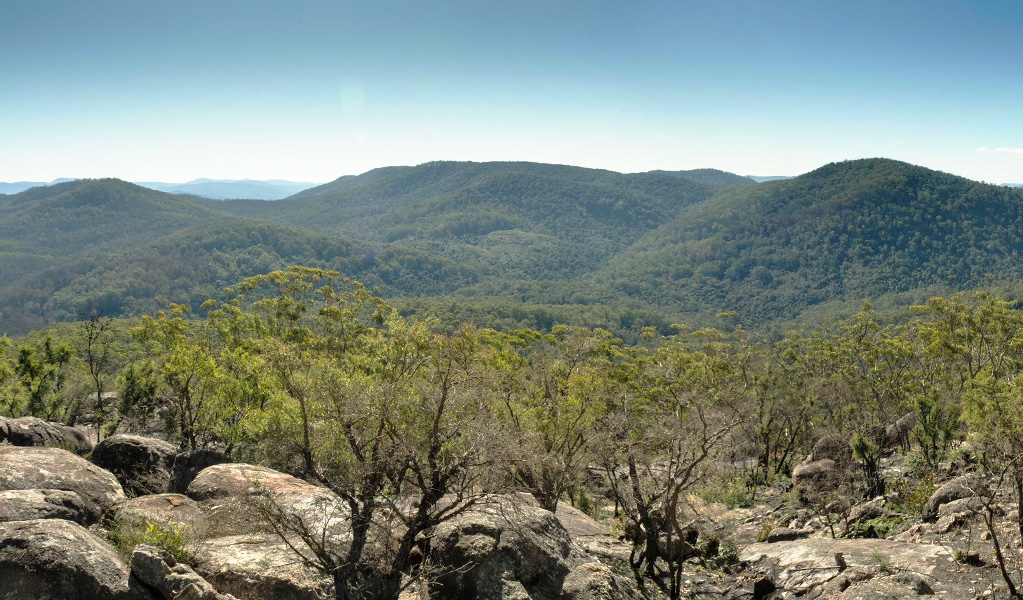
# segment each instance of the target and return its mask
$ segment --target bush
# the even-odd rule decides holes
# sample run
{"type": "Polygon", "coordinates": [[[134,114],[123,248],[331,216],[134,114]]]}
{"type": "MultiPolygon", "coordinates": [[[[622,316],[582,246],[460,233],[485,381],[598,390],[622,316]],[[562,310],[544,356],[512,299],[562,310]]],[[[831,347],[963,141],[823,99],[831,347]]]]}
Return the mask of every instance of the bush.
{"type": "Polygon", "coordinates": [[[135,547],[140,544],[144,544],[156,547],[167,552],[180,561],[187,561],[191,558],[191,554],[188,550],[188,541],[185,536],[181,525],[166,525],[144,520],[122,518],[116,520],[110,528],[108,536],[109,541],[122,556],[129,560],[135,547]]]}

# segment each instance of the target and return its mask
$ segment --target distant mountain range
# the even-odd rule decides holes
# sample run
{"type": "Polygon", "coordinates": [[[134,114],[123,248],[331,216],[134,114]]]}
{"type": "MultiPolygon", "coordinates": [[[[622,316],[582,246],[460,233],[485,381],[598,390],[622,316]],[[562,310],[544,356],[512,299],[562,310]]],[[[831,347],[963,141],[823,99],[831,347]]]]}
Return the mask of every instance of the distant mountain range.
{"type": "MultiPolygon", "coordinates": [[[[320,184],[305,182],[295,182],[284,180],[218,180],[201,178],[184,183],[146,182],[136,182],[136,185],[160,191],[176,194],[187,194],[216,200],[234,199],[279,200],[320,184]]],[[[75,180],[63,178],[48,182],[0,182],[0,194],[15,194],[34,187],[46,186],[75,180]]]]}
{"type": "Polygon", "coordinates": [[[160,191],[177,194],[188,194],[216,200],[233,199],[278,200],[289,196],[320,184],[307,182],[295,182],[284,180],[218,180],[202,178],[183,183],[143,182],[136,182],[137,185],[160,191]]]}
{"type": "Polygon", "coordinates": [[[633,340],[646,325],[670,332],[670,323],[713,324],[717,313],[734,311],[745,325],[781,327],[825,320],[855,311],[865,298],[880,306],[904,306],[940,294],[998,284],[1005,289],[1023,289],[1023,190],[986,184],[888,159],[866,159],[830,164],[795,178],[762,182],[712,169],[624,174],[603,170],[527,162],[434,162],[411,167],[385,167],[310,188],[275,202],[209,199],[161,192],[114,179],[69,181],[0,197],[0,332],[19,333],[95,309],[110,315],[146,314],[162,306],[156,296],[195,307],[247,276],[297,264],[329,268],[364,283],[408,313],[433,314],[449,325],[467,320],[495,328],[547,327],[556,322],[602,327],[633,340]]]}

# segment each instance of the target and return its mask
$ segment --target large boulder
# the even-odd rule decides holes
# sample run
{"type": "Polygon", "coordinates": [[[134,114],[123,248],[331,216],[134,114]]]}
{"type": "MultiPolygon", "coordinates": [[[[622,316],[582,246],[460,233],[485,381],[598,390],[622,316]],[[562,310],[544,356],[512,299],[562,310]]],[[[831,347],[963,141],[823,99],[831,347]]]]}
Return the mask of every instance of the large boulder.
{"type": "Polygon", "coordinates": [[[348,509],[341,499],[325,488],[311,484],[295,477],[264,467],[241,463],[214,465],[203,470],[188,486],[187,495],[206,507],[213,514],[214,528],[217,534],[246,533],[265,528],[267,517],[273,518],[274,514],[285,516],[292,515],[300,517],[310,533],[317,535],[326,532],[335,539],[344,538],[348,532],[348,509]]]}
{"type": "Polygon", "coordinates": [[[806,461],[796,466],[792,473],[792,486],[807,485],[821,487],[830,487],[836,482],[838,475],[838,471],[836,463],[833,459],[825,459],[806,461]]]}
{"type": "Polygon", "coordinates": [[[607,566],[600,563],[590,562],[578,566],[571,571],[565,579],[559,600],[644,600],[644,596],[637,588],[634,580],[622,576],[614,572],[607,566]]]}
{"type": "MultiPolygon", "coordinates": [[[[333,586],[331,577],[317,571],[303,562],[292,547],[275,534],[252,534],[211,539],[199,546],[195,556],[195,570],[221,592],[229,593],[241,600],[319,600],[323,597],[332,597],[333,586]]],[[[290,540],[295,548],[303,548],[302,541],[290,540]]]]}
{"type": "Polygon", "coordinates": [[[0,492],[0,522],[42,519],[61,519],[83,523],[88,521],[85,503],[78,494],[70,491],[50,489],[31,489],[27,490],[9,490],[0,492]]]}
{"type": "Polygon", "coordinates": [[[189,485],[201,471],[211,466],[230,462],[230,460],[221,449],[204,447],[181,452],[174,457],[172,464],[170,481],[167,492],[181,494],[185,493],[189,485]]]}
{"type": "Polygon", "coordinates": [[[184,495],[176,494],[158,494],[137,497],[128,500],[118,509],[118,516],[122,519],[132,522],[140,523],[147,522],[173,527],[179,527],[191,535],[204,536],[208,530],[208,523],[206,517],[197,503],[184,495]]]}
{"type": "Polygon", "coordinates": [[[96,445],[91,456],[92,462],[108,470],[115,475],[125,489],[136,495],[156,494],[167,491],[171,475],[171,468],[178,449],[175,445],[162,440],[133,435],[119,434],[108,437],[96,445]]]}
{"type": "Polygon", "coordinates": [[[826,434],[817,440],[811,452],[808,462],[817,461],[827,459],[833,460],[839,465],[845,465],[852,461],[852,455],[851,448],[847,440],[835,434],[826,434]]]}
{"type": "Polygon", "coordinates": [[[154,547],[140,544],[134,549],[131,559],[131,573],[133,577],[147,586],[162,600],[236,600],[232,595],[218,593],[216,589],[187,565],[178,563],[173,556],[154,547]]]}
{"type": "Polygon", "coordinates": [[[574,567],[592,561],[572,541],[568,533],[555,515],[532,504],[519,496],[501,496],[479,504],[437,527],[430,544],[430,558],[445,571],[437,583],[436,597],[443,599],[477,598],[481,600],[499,600],[510,597],[537,598],[558,598],[565,579],[574,567]]]}
{"type": "Polygon", "coordinates": [[[0,491],[9,490],[54,489],[74,492],[83,500],[85,512],[83,519],[90,524],[96,522],[108,511],[126,499],[121,485],[112,474],[72,453],[58,448],[0,446],[0,491]]]}
{"type": "Polygon", "coordinates": [[[937,489],[929,498],[922,509],[922,517],[925,522],[932,522],[937,520],[940,506],[959,499],[974,497],[983,497],[991,492],[982,477],[976,474],[968,474],[950,480],[937,489]]]}
{"type": "Polygon", "coordinates": [[[86,454],[94,448],[84,431],[57,423],[50,422],[34,417],[23,417],[15,419],[5,419],[0,416],[0,443],[5,441],[16,446],[31,446],[54,447],[65,449],[80,455],[86,454]]]}
{"type": "Polygon", "coordinates": [[[129,584],[129,571],[119,555],[103,541],[78,524],[60,519],[0,522],[0,596],[5,600],[144,600],[152,598],[143,588],[129,584]]]}

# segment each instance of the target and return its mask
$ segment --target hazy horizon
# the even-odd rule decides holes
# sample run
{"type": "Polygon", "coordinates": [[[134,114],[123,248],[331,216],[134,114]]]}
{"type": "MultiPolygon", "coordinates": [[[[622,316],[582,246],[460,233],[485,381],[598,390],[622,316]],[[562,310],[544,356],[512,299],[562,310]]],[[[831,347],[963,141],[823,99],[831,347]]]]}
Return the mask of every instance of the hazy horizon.
{"type": "Polygon", "coordinates": [[[437,160],[517,160],[566,164],[625,172],[714,168],[740,174],[798,175],[830,162],[883,156],[991,183],[1023,181],[1023,114],[1017,107],[1023,84],[1014,74],[1023,49],[1023,3],[934,1],[827,3],[794,0],[766,3],[744,0],[708,4],[656,2],[635,6],[609,2],[429,3],[376,4],[299,1],[284,8],[274,2],[194,2],[152,5],[105,0],[87,4],[56,0],[8,7],[0,27],[0,132],[0,181],[47,181],[63,177],[115,177],[130,181],[187,182],[197,178],[323,182],[384,166],[417,164],[437,160]]]}

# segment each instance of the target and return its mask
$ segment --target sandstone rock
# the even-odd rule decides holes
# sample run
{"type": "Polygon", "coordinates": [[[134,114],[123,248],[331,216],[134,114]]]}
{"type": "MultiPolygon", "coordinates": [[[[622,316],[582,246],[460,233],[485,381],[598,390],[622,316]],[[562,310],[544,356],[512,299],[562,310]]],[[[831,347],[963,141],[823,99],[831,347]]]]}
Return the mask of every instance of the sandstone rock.
{"type": "Polygon", "coordinates": [[[850,510],[847,521],[851,524],[866,520],[875,519],[883,516],[887,513],[880,505],[875,502],[865,502],[854,507],[850,510]]]}
{"type": "Polygon", "coordinates": [[[0,522],[0,596],[6,600],[145,600],[152,597],[142,587],[129,585],[129,571],[119,555],[103,541],[78,524],[58,519],[0,522]]]}
{"type": "Polygon", "coordinates": [[[133,435],[119,434],[104,439],[96,445],[91,456],[92,462],[114,474],[126,490],[138,495],[162,493],[167,490],[170,479],[170,471],[177,449],[175,445],[162,440],[133,435]]]}
{"type": "Polygon", "coordinates": [[[560,600],[643,600],[644,596],[637,588],[634,581],[616,574],[608,567],[599,563],[589,562],[572,569],[564,581],[561,593],[560,600]]]}
{"type": "Polygon", "coordinates": [[[811,462],[829,459],[840,465],[848,464],[852,458],[851,448],[846,440],[835,434],[827,434],[820,438],[815,444],[806,462],[811,462]]]}
{"type": "Polygon", "coordinates": [[[210,466],[231,462],[223,451],[215,448],[199,448],[178,453],[172,461],[171,474],[167,492],[184,494],[189,485],[202,470],[210,466]]]}
{"type": "Polygon", "coordinates": [[[923,521],[932,522],[937,519],[940,506],[952,501],[988,493],[987,487],[982,477],[976,474],[968,474],[950,480],[937,489],[929,498],[925,504],[922,513],[923,521]]]}
{"type": "Polygon", "coordinates": [[[219,594],[208,582],[186,565],[177,563],[176,558],[152,546],[140,545],[135,548],[131,558],[131,575],[155,592],[161,600],[236,600],[231,594],[219,594]]]}
{"type": "MultiPolygon", "coordinates": [[[[333,589],[331,578],[304,564],[290,547],[275,534],[232,536],[210,540],[200,546],[195,555],[195,570],[219,591],[231,594],[241,600],[320,600],[322,594],[331,597],[333,589]]],[[[303,548],[301,541],[295,540],[296,548],[303,548]]]]}
{"type": "Polygon", "coordinates": [[[835,460],[831,459],[822,459],[802,463],[793,470],[792,477],[792,484],[795,485],[805,484],[810,485],[826,485],[837,477],[837,468],[835,460]]]}
{"type": "Polygon", "coordinates": [[[632,545],[611,534],[607,527],[599,523],[581,511],[561,501],[558,506],[555,515],[568,532],[574,542],[591,555],[605,560],[626,562],[631,554],[632,545]]]}
{"type": "Polygon", "coordinates": [[[450,571],[438,580],[437,598],[478,598],[483,600],[507,598],[509,582],[517,582],[515,594],[524,593],[530,598],[558,598],[563,580],[573,568],[585,562],[591,562],[571,540],[569,534],[554,515],[515,496],[502,496],[484,502],[438,526],[430,545],[430,557],[435,563],[450,571]]]}
{"type": "Polygon", "coordinates": [[[895,570],[910,565],[914,573],[926,577],[934,577],[955,571],[956,564],[949,549],[939,545],[906,543],[880,539],[830,539],[814,538],[773,544],[761,543],[750,545],[741,552],[739,560],[752,564],[753,570],[763,569],[771,571],[771,579],[778,588],[797,595],[801,595],[837,577],[847,569],[853,570],[863,568],[877,570],[887,563],[895,570]]]}
{"type": "Polygon", "coordinates": [[[92,450],[93,446],[85,433],[75,428],[56,423],[44,421],[35,417],[23,417],[15,419],[4,419],[0,416],[0,442],[6,441],[15,446],[29,446],[58,447],[82,455],[92,450]]]}
{"type": "Polygon", "coordinates": [[[86,517],[87,513],[83,499],[76,493],[64,490],[46,489],[32,489],[28,490],[9,490],[0,492],[0,522],[33,520],[38,519],[62,519],[76,522],[81,524],[89,521],[86,517]]]}
{"type": "MultiPolygon", "coordinates": [[[[263,520],[258,513],[257,504],[272,504],[275,509],[285,514],[299,516],[307,526],[311,533],[318,535],[326,531],[333,538],[343,538],[348,532],[348,507],[335,495],[326,489],[268,468],[240,463],[214,465],[203,470],[188,487],[187,495],[209,509],[217,515],[243,520],[250,524],[263,520]]],[[[243,533],[258,530],[243,523],[233,531],[229,530],[218,533],[243,533]]]]}
{"type": "Polygon", "coordinates": [[[192,534],[202,536],[208,531],[208,525],[206,517],[200,509],[199,504],[184,495],[176,494],[159,494],[136,497],[127,501],[119,508],[118,513],[122,518],[139,522],[147,521],[163,525],[180,526],[192,534]]]}
{"type": "Polygon", "coordinates": [[[0,490],[54,489],[75,492],[84,502],[84,521],[91,524],[99,520],[104,513],[125,500],[125,494],[113,474],[63,449],[8,446],[0,446],[0,490]]]}
{"type": "Polygon", "coordinates": [[[810,530],[797,530],[785,527],[778,527],[771,530],[767,535],[765,541],[768,543],[775,543],[785,541],[789,541],[808,537],[811,532],[810,530]]]}
{"type": "MultiPolygon", "coordinates": [[[[985,502],[982,497],[972,496],[948,502],[939,506],[937,515],[939,519],[951,515],[961,514],[970,515],[981,513],[984,509],[985,502]]],[[[1001,507],[996,505],[994,508],[996,514],[1003,514],[1001,507]]]]}

